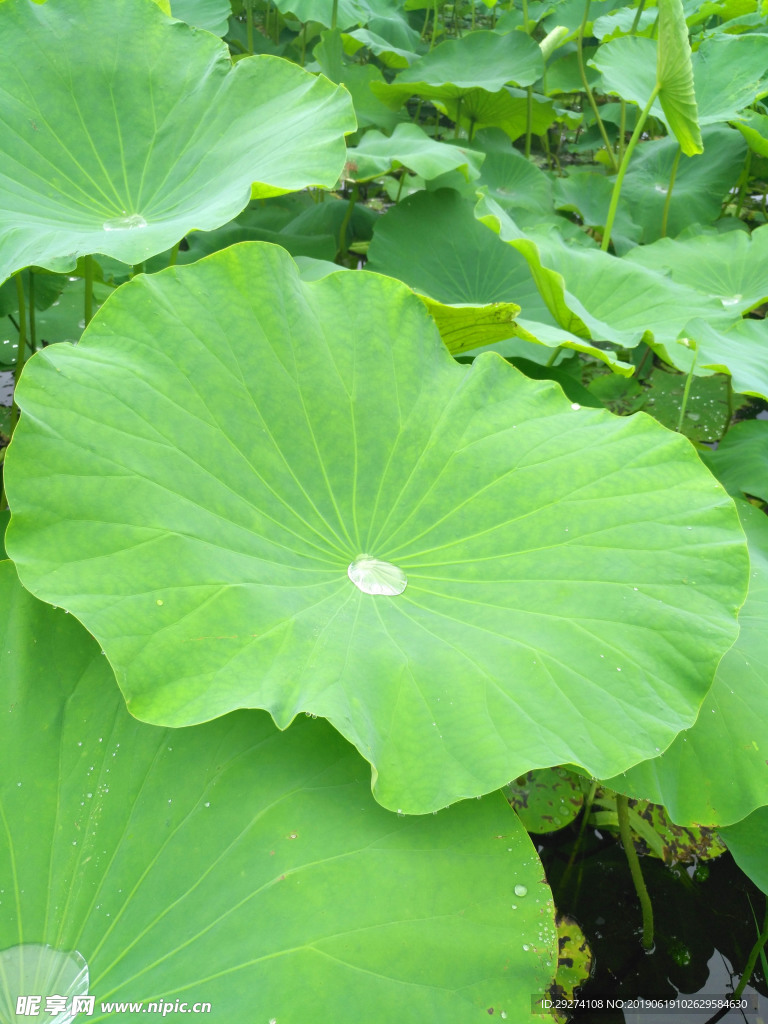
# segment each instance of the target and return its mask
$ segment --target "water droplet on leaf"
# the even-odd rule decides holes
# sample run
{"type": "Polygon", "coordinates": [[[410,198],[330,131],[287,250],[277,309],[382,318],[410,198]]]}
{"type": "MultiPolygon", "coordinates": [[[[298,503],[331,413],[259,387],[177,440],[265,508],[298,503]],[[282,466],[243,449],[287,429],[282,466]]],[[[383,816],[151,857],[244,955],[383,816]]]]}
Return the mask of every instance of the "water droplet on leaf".
{"type": "Polygon", "coordinates": [[[128,230],[147,227],[147,222],[140,214],[123,214],[122,216],[116,217],[105,221],[102,226],[105,231],[128,230]]]}
{"type": "Polygon", "coordinates": [[[374,558],[367,554],[361,554],[348,566],[348,575],[351,581],[364,593],[374,595],[395,596],[401,594],[407,586],[407,577],[401,569],[391,563],[374,558]]]}

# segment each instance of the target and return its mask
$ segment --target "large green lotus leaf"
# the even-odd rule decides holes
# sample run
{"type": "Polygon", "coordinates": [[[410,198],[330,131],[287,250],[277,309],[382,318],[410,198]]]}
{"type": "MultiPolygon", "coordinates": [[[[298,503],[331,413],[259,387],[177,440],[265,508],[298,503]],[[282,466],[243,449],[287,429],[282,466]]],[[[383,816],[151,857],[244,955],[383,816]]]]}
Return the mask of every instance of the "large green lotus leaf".
{"type": "Polygon", "coordinates": [[[385,81],[381,70],[372,64],[359,65],[355,64],[346,64],[343,69],[343,84],[350,94],[352,98],[356,119],[360,128],[374,126],[385,132],[391,132],[397,124],[406,116],[404,112],[397,111],[384,104],[373,92],[371,88],[372,83],[385,81]]]}
{"type": "Polygon", "coordinates": [[[523,255],[550,311],[562,328],[583,337],[611,343],[626,348],[632,348],[643,342],[660,347],[682,348],[675,341],[694,316],[706,312],[713,320],[727,326],[735,319],[725,311],[720,303],[649,269],[597,250],[566,246],[551,236],[545,239],[528,237],[498,205],[488,198],[477,205],[476,214],[481,221],[500,234],[501,238],[523,255]]]}
{"type": "MultiPolygon", "coordinates": [[[[737,321],[733,326],[724,328],[700,317],[691,321],[686,327],[686,334],[694,340],[697,353],[696,372],[720,371],[731,374],[734,391],[738,393],[756,396],[768,400],[768,323],[763,319],[746,319],[737,321]]],[[[688,368],[690,361],[690,351],[681,346],[669,350],[670,360],[683,371],[688,368]]]]}
{"type": "MultiPolygon", "coordinates": [[[[577,171],[566,176],[556,178],[554,186],[554,203],[556,208],[577,212],[583,224],[602,233],[605,226],[613,190],[613,182],[603,174],[586,171],[577,171]]],[[[642,230],[632,219],[625,204],[619,199],[611,237],[615,251],[620,255],[635,247],[641,236],[642,230]]]]}
{"type": "Polygon", "coordinates": [[[458,99],[445,94],[444,87],[440,87],[441,94],[436,90],[432,90],[429,95],[435,106],[456,123],[462,125],[471,139],[476,129],[491,128],[500,128],[514,141],[527,131],[529,108],[531,132],[537,136],[545,133],[555,118],[556,112],[554,103],[542,96],[533,93],[530,106],[525,91],[511,87],[505,87],[495,94],[479,89],[471,90],[458,99]]]}
{"type": "Polygon", "coordinates": [[[172,16],[191,25],[205,30],[221,37],[227,33],[230,17],[232,13],[231,0],[172,0],[171,7],[172,16]]]}
{"type": "Polygon", "coordinates": [[[369,7],[364,0],[275,0],[276,7],[284,14],[292,15],[303,23],[313,21],[330,28],[335,18],[337,28],[344,29],[354,25],[362,25],[367,21],[370,15],[369,7]]]}
{"type": "Polygon", "coordinates": [[[6,545],[30,591],[77,614],[106,651],[134,716],[165,725],[193,724],[244,706],[267,708],[283,729],[302,711],[327,717],[372,763],[375,796],[387,807],[420,813],[491,789],[532,768],[572,761],[603,777],[647,757],[692,723],[722,654],[732,643],[747,581],[747,554],[733,504],[684,440],[645,416],[625,419],[571,405],[555,383],[530,381],[495,353],[482,353],[469,368],[452,360],[420,301],[400,282],[348,271],[305,284],[284,249],[248,242],[189,266],[135,278],[108,299],[77,346],[55,345],[28,361],[17,397],[23,413],[6,461],[6,489],[13,515],[6,545]]]}
{"type": "Polygon", "coordinates": [[[682,0],[658,0],[658,45],[657,74],[658,96],[667,122],[683,153],[690,157],[704,152],[699,122],[689,39],[682,0]]]}
{"type": "Polygon", "coordinates": [[[765,273],[768,262],[768,224],[751,233],[735,231],[714,235],[698,235],[684,239],[661,239],[650,245],[638,246],[626,256],[629,260],[650,268],[667,270],[672,279],[718,300],[727,310],[745,314],[768,300],[768,280],[765,273]]]}
{"type": "Polygon", "coordinates": [[[637,7],[622,7],[594,20],[592,34],[595,38],[605,41],[630,34],[637,19],[637,27],[635,32],[640,35],[645,35],[650,31],[658,16],[658,10],[642,10],[638,16],[637,7]]]}
{"type": "Polygon", "coordinates": [[[686,155],[691,156],[702,152],[702,143],[698,120],[690,49],[681,0],[659,0],[659,41],[633,36],[616,39],[600,47],[590,63],[601,71],[605,89],[644,108],[658,87],[658,94],[649,111],[665,122],[686,155]]]}
{"type": "Polygon", "coordinates": [[[709,124],[731,120],[768,90],[765,77],[768,72],[768,35],[724,35],[720,34],[703,40],[693,58],[696,96],[699,108],[699,119],[701,124],[709,124]]]}
{"type": "Polygon", "coordinates": [[[226,47],[211,35],[165,17],[149,0],[51,0],[40,7],[25,0],[7,0],[0,7],[0,119],[4,137],[0,184],[0,280],[31,263],[57,270],[73,268],[77,254],[104,253],[132,265],[169,248],[191,229],[212,229],[232,219],[246,204],[253,181],[259,196],[289,191],[311,184],[333,185],[346,159],[343,135],[356,127],[346,91],[279,58],[253,56],[231,64],[226,47]]]}
{"type": "Polygon", "coordinates": [[[348,151],[348,175],[352,180],[364,181],[380,176],[397,167],[406,167],[427,180],[456,169],[460,170],[467,180],[477,179],[485,154],[460,146],[454,146],[432,139],[417,125],[409,123],[398,124],[390,138],[377,131],[368,131],[356,147],[348,151]]]}
{"type": "Polygon", "coordinates": [[[503,245],[491,243],[472,215],[472,205],[451,190],[434,193],[417,193],[391,210],[378,224],[369,252],[368,269],[403,280],[419,293],[438,323],[445,343],[453,354],[517,335],[532,343],[587,352],[615,365],[615,354],[597,348],[556,326],[522,259],[503,245]],[[453,329],[462,326],[457,320],[468,314],[474,318],[474,329],[459,336],[453,329]],[[475,328],[485,325],[486,333],[481,337],[475,328]],[[443,304],[439,316],[434,307],[439,303],[443,304]],[[521,310],[517,304],[523,307],[524,319],[516,317],[521,310]],[[515,296],[515,305],[510,309],[510,296],[515,296]]]}
{"type": "Polygon", "coordinates": [[[369,251],[368,269],[404,281],[422,295],[436,320],[449,351],[455,354],[517,335],[532,343],[587,352],[613,365],[617,362],[614,354],[595,347],[572,333],[558,328],[540,295],[524,259],[510,247],[493,238],[473,216],[473,204],[451,191],[443,190],[435,193],[418,192],[389,211],[378,223],[369,251]],[[454,333],[466,315],[472,317],[471,330],[454,333]],[[454,311],[443,305],[440,314],[430,305],[430,300],[453,305],[454,311]],[[472,312],[476,304],[483,304],[485,308],[472,312]],[[525,320],[516,319],[521,310],[525,320]]]}
{"type": "Polygon", "coordinates": [[[755,419],[740,422],[733,425],[715,450],[701,451],[701,457],[730,493],[740,497],[755,496],[768,504],[768,421],[755,419]]]}
{"type": "Polygon", "coordinates": [[[512,83],[521,87],[533,85],[543,74],[544,64],[539,46],[528,36],[520,32],[513,32],[503,35],[488,31],[478,31],[441,43],[399,74],[393,83],[385,89],[377,85],[374,89],[382,98],[399,96],[398,106],[411,95],[422,94],[424,87],[451,86],[446,95],[456,98],[473,89],[481,89],[488,92],[498,92],[504,85],[512,83]]]}
{"type": "MultiPolygon", "coordinates": [[[[668,213],[667,234],[673,237],[693,223],[712,224],[720,215],[723,201],[741,173],[747,146],[741,135],[725,126],[710,126],[703,130],[702,135],[707,154],[706,159],[682,156],[679,161],[668,213]]],[[[678,142],[672,137],[644,143],[637,149],[623,182],[621,195],[628,205],[633,220],[644,227],[643,241],[648,244],[659,238],[673,163],[678,152],[678,142]]]]}
{"type": "Polygon", "coordinates": [[[418,54],[410,50],[402,49],[367,29],[357,29],[344,34],[342,40],[346,54],[355,55],[363,46],[376,56],[383,65],[392,68],[402,68],[407,67],[418,58],[418,54]]]}
{"type": "Polygon", "coordinates": [[[521,209],[543,214],[551,213],[553,208],[552,195],[553,190],[550,178],[520,152],[509,146],[508,138],[498,130],[488,130],[475,136],[473,145],[485,151],[485,158],[480,170],[479,186],[505,209],[513,213],[521,209]]]}
{"type": "MultiPolygon", "coordinates": [[[[521,308],[514,303],[506,302],[495,302],[482,304],[464,303],[451,304],[442,302],[422,293],[416,293],[434,320],[443,341],[450,352],[455,354],[479,348],[508,338],[511,331],[516,329],[516,317],[521,308]]],[[[328,261],[300,257],[295,260],[303,281],[317,280],[344,269],[328,261]]]]}
{"type": "Polygon", "coordinates": [[[768,615],[768,519],[763,512],[740,500],[737,505],[747,537],[751,562],[750,592],[739,615],[740,633],[735,645],[724,655],[695,725],[678,736],[668,749],[655,758],[631,768],[626,775],[607,781],[611,788],[664,805],[677,824],[726,825],[739,820],[768,801],[768,634],[765,627],[768,615]]]}
{"type": "MultiPolygon", "coordinates": [[[[3,880],[0,907],[0,1020],[16,999],[7,965],[14,945],[46,945],[64,953],[78,950],[89,966],[90,990],[98,1001],[210,1001],[214,1022],[242,1021],[245,992],[250,1020],[358,1022],[364,1005],[366,1021],[485,1020],[489,1007],[515,1021],[528,1014],[531,992],[542,991],[551,979],[555,939],[551,898],[530,840],[501,794],[455,806],[435,817],[397,817],[370,799],[367,764],[326,722],[302,718],[282,734],[264,712],[242,711],[197,728],[171,731],[141,724],[128,714],[105,657],[75,618],[33,599],[18,583],[12,562],[0,567],[3,619],[0,749],[0,868],[3,880]]],[[[93,1021],[133,1019],[129,1013],[102,1014],[97,1007],[93,1021]]]]}
{"type": "Polygon", "coordinates": [[[763,806],[755,811],[742,821],[727,828],[722,829],[720,833],[739,867],[768,896],[768,860],[765,855],[768,847],[768,806],[763,806]]]}
{"type": "MultiPolygon", "coordinates": [[[[471,137],[477,129],[489,128],[501,128],[513,141],[526,132],[528,113],[528,100],[525,91],[506,86],[493,93],[481,88],[458,87],[452,84],[435,85],[419,82],[401,85],[399,76],[391,85],[374,79],[371,83],[371,89],[376,96],[393,110],[398,110],[410,96],[415,95],[431,100],[438,109],[452,120],[464,126],[471,137]]],[[[534,95],[532,99],[531,120],[531,129],[534,134],[543,134],[553,121],[555,114],[555,105],[544,97],[534,95]]]]}
{"type": "Polygon", "coordinates": [[[377,223],[368,253],[367,269],[400,279],[416,290],[446,303],[472,303],[515,302],[529,319],[552,321],[523,258],[489,233],[473,216],[474,204],[451,190],[442,190],[433,193],[418,192],[391,209],[377,223]]]}
{"type": "MultiPolygon", "coordinates": [[[[641,109],[645,107],[656,84],[657,56],[657,41],[638,36],[627,36],[612,40],[600,46],[588,63],[600,71],[602,78],[602,91],[619,96],[638,105],[641,109]]],[[[650,112],[666,124],[666,119],[660,103],[656,98],[650,112]]]]}

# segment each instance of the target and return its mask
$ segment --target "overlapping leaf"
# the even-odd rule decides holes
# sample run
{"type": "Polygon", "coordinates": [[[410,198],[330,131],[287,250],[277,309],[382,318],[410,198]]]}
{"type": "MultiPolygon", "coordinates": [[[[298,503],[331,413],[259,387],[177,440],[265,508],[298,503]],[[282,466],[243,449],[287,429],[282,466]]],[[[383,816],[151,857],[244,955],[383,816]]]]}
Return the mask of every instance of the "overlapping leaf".
{"type": "Polygon", "coordinates": [[[30,263],[58,270],[72,268],[78,254],[102,252],[133,265],[169,248],[191,229],[212,229],[228,221],[245,206],[253,182],[259,195],[275,194],[314,184],[334,184],[345,160],[343,135],[356,127],[347,93],[277,57],[253,57],[231,64],[226,48],[215,37],[168,18],[149,0],[51,0],[40,7],[25,0],[7,0],[0,7],[0,119],[4,140],[0,184],[0,280],[30,263]]]}
{"type": "Polygon", "coordinates": [[[94,1021],[129,1021],[131,1013],[101,1013],[101,1000],[211,1002],[206,1019],[221,1024],[241,1019],[245,992],[253,1020],[358,1022],[362,1005],[368,1021],[388,1024],[408,1006],[411,1019],[485,1020],[489,1008],[513,1021],[528,1013],[529,993],[543,990],[553,974],[554,933],[551,902],[531,841],[500,794],[421,819],[394,816],[370,799],[366,763],[324,722],[304,719],[281,735],[264,712],[240,712],[192,730],[170,731],[137,723],[126,711],[105,656],[76,620],[37,601],[19,586],[12,563],[0,564],[3,623],[0,740],[0,910],[0,1012],[15,1005],[19,979],[8,969],[20,942],[30,958],[34,944],[85,957],[96,1002],[94,1021]]]}
{"type": "Polygon", "coordinates": [[[706,314],[713,324],[728,328],[736,318],[736,314],[729,314],[719,301],[707,297],[652,270],[596,250],[566,246],[558,237],[530,237],[492,200],[484,199],[477,206],[476,215],[523,255],[550,311],[562,328],[582,338],[610,342],[617,346],[634,349],[642,340],[666,354],[668,349],[678,348],[677,339],[693,317],[706,314]]]}
{"type": "Polygon", "coordinates": [[[695,725],[677,737],[672,745],[658,757],[638,765],[608,783],[612,788],[665,805],[678,824],[725,825],[738,821],[768,800],[768,639],[765,626],[768,613],[768,520],[762,512],[742,501],[737,504],[749,544],[751,567],[749,595],[739,615],[740,637],[720,663],[712,689],[707,696],[695,725]]]}
{"type": "Polygon", "coordinates": [[[231,248],[194,265],[134,279],[107,301],[77,347],[56,345],[28,362],[18,399],[24,411],[7,459],[7,490],[13,514],[7,542],[25,586],[80,617],[108,653],[133,715],[162,725],[192,724],[243,706],[266,707],[283,728],[302,710],[327,717],[373,763],[375,794],[385,806],[419,813],[492,788],[532,767],[571,761],[605,777],[647,756],[692,722],[722,653],[733,641],[746,581],[746,551],[732,504],[683,439],[644,417],[625,421],[600,411],[574,408],[555,384],[530,381],[491,352],[467,368],[452,361],[419,301],[400,283],[349,271],[304,284],[284,250],[255,243],[231,248]],[[395,566],[407,585],[396,597],[361,591],[347,573],[367,556],[395,566]]]}

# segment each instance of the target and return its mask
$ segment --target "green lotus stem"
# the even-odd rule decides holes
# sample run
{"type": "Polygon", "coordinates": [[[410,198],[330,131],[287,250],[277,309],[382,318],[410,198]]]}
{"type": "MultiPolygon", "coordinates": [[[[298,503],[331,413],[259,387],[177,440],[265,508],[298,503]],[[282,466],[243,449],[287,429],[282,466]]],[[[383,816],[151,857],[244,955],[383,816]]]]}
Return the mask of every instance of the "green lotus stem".
{"type": "Polygon", "coordinates": [[[640,0],[634,20],[630,30],[630,35],[633,35],[637,29],[645,4],[645,0],[640,0]]]}
{"type": "Polygon", "coordinates": [[[654,88],[646,106],[640,114],[634,130],[626,149],[615,181],[611,198],[601,247],[602,251],[607,251],[610,243],[611,233],[617,209],[622,183],[633,152],[641,133],[651,108],[660,90],[660,86],[657,82],[654,88]]]}
{"type": "Polygon", "coordinates": [[[23,368],[27,341],[26,324],[26,305],[21,272],[14,274],[16,286],[19,318],[18,331],[18,345],[14,377],[14,399],[11,414],[11,434],[18,420],[19,410],[16,401],[16,391],[23,368]]]}
{"type": "Polygon", "coordinates": [[[580,849],[583,838],[594,801],[598,785],[598,781],[593,779],[588,793],[583,804],[579,830],[568,861],[559,882],[558,893],[564,893],[566,884],[570,876],[577,855],[580,849]]]}
{"type": "Polygon", "coordinates": [[[431,9],[428,3],[425,9],[425,17],[420,36],[422,42],[425,38],[429,21],[430,11],[431,9]]]}
{"type": "Polygon", "coordinates": [[[522,0],[522,8],[524,23],[524,30],[527,35],[528,33],[528,4],[527,0],[522,0]]]}
{"type": "Polygon", "coordinates": [[[432,31],[429,50],[431,51],[435,43],[437,30],[438,18],[438,4],[439,0],[434,0],[433,7],[433,18],[432,31]]]}
{"type": "Polygon", "coordinates": [[[625,143],[626,121],[626,101],[621,98],[620,105],[620,121],[617,152],[618,159],[620,165],[623,158],[625,143]]]}
{"type": "Polygon", "coordinates": [[[337,26],[338,6],[338,0],[333,0],[332,12],[331,19],[331,31],[335,30],[337,26]]]}
{"type": "Polygon", "coordinates": [[[36,326],[35,303],[35,275],[33,270],[29,267],[28,272],[29,313],[29,345],[31,353],[36,351],[36,326]]]}
{"type": "Polygon", "coordinates": [[[563,350],[563,346],[558,344],[552,352],[545,365],[549,367],[554,365],[558,357],[563,350]]]}
{"type": "Polygon", "coordinates": [[[531,147],[532,123],[533,115],[533,95],[532,86],[527,86],[526,120],[525,151],[525,156],[530,159],[531,147]]]}
{"type": "Polygon", "coordinates": [[[738,188],[738,196],[736,212],[736,216],[740,217],[743,205],[745,195],[748,185],[751,168],[751,162],[752,150],[748,148],[744,168],[740,180],[738,188]]]}
{"type": "Polygon", "coordinates": [[[253,42],[253,0],[245,0],[246,20],[247,52],[252,55],[254,53],[253,42]]]}
{"type": "Polygon", "coordinates": [[[756,943],[753,947],[750,953],[741,976],[739,983],[733,995],[732,999],[739,999],[750,979],[761,951],[768,942],[768,900],[766,906],[766,912],[762,930],[759,935],[756,943]]]}
{"type": "Polygon", "coordinates": [[[577,60],[579,72],[583,87],[594,115],[607,152],[609,156],[612,172],[616,172],[616,165],[611,146],[592,91],[588,83],[583,57],[583,38],[587,23],[591,0],[585,0],[585,6],[582,21],[577,37],[577,60]]]}
{"type": "Polygon", "coordinates": [[[168,266],[172,267],[176,265],[178,254],[180,249],[180,245],[182,240],[180,239],[174,246],[171,253],[168,266]]]}
{"type": "Polygon", "coordinates": [[[462,101],[462,97],[460,96],[457,102],[456,119],[455,123],[454,138],[458,140],[460,128],[460,121],[462,101]]]}
{"type": "Polygon", "coordinates": [[[682,428],[686,411],[695,367],[697,359],[697,350],[694,350],[692,364],[686,379],[677,426],[676,427],[676,432],[682,432],[682,428]]]}
{"type": "Polygon", "coordinates": [[[303,26],[301,36],[301,56],[300,61],[301,67],[305,67],[306,55],[306,48],[307,26],[308,23],[304,23],[303,26]]]}
{"type": "Polygon", "coordinates": [[[627,858],[634,886],[640,902],[642,912],[643,930],[642,944],[645,949],[651,949],[653,945],[653,914],[650,899],[644,881],[637,853],[634,844],[628,814],[628,797],[617,793],[616,800],[619,826],[621,838],[627,858]]]}
{"type": "Polygon", "coordinates": [[[667,193],[664,205],[661,226],[661,237],[666,237],[667,231],[668,217],[673,189],[677,171],[682,151],[679,145],[672,165],[667,193]]]}
{"type": "Polygon", "coordinates": [[[137,264],[132,267],[132,278],[144,272],[144,263],[142,262],[137,264]]]}
{"type": "Polygon", "coordinates": [[[347,209],[340,228],[339,239],[339,251],[341,256],[344,257],[348,254],[347,237],[347,230],[351,220],[355,205],[359,197],[359,185],[355,183],[351,193],[347,209]]]}
{"type": "Polygon", "coordinates": [[[93,317],[93,259],[91,255],[87,255],[84,260],[84,267],[85,271],[84,278],[84,326],[87,327],[93,317]]]}

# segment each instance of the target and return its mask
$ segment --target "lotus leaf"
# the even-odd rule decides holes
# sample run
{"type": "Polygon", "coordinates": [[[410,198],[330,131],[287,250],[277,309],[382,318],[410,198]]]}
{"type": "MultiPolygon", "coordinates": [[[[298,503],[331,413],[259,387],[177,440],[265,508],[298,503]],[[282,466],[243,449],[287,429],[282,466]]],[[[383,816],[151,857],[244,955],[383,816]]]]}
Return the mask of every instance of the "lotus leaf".
{"type": "Polygon", "coordinates": [[[727,309],[743,315],[768,300],[768,283],[764,269],[768,260],[768,226],[762,226],[751,233],[735,231],[717,235],[697,235],[684,239],[661,239],[650,245],[636,247],[626,256],[629,260],[650,268],[667,270],[672,279],[718,300],[727,309]]]}
{"type": "Polygon", "coordinates": [[[397,125],[390,138],[377,131],[368,131],[357,146],[349,151],[348,175],[351,180],[363,181],[378,177],[397,167],[406,167],[425,179],[434,178],[450,170],[457,169],[469,180],[477,178],[484,158],[483,154],[461,146],[454,146],[433,140],[417,125],[406,123],[397,125]]]}
{"type": "MultiPolygon", "coordinates": [[[[11,562],[0,565],[3,623],[0,799],[4,826],[0,855],[4,892],[0,897],[0,1019],[15,1005],[14,979],[7,968],[18,943],[80,953],[88,963],[91,993],[99,1000],[207,1000],[214,1007],[206,1019],[220,1023],[241,1019],[245,992],[253,1019],[359,1021],[359,1006],[367,1005],[366,1020],[386,1024],[397,1018],[484,1021],[489,1005],[517,1020],[527,1012],[530,992],[540,991],[551,979],[555,940],[551,900],[530,840],[501,795],[456,806],[436,817],[396,817],[370,800],[366,763],[324,722],[304,718],[281,734],[264,712],[241,711],[193,730],[170,731],[138,723],[127,713],[105,656],[73,616],[38,602],[20,587],[11,562]],[[513,886],[525,888],[526,898],[514,898],[513,886]]],[[[93,1020],[129,1020],[130,1014],[103,1014],[93,1020]]]]}
{"type": "Polygon", "coordinates": [[[489,198],[478,203],[476,215],[524,256],[550,311],[564,329],[584,338],[610,342],[620,347],[633,348],[643,341],[666,353],[667,348],[683,348],[675,343],[692,318],[705,312],[713,323],[727,329],[736,317],[727,312],[721,304],[650,269],[596,250],[569,247],[556,237],[528,237],[500,207],[489,198]]]}
{"type": "Polygon", "coordinates": [[[5,463],[12,518],[6,543],[27,588],[78,616],[105,649],[134,716],[174,727],[201,722],[242,706],[265,707],[283,729],[302,711],[327,717],[373,765],[374,794],[385,806],[417,813],[489,791],[525,771],[570,760],[605,778],[648,756],[692,723],[722,654],[733,642],[748,571],[744,542],[732,503],[684,439],[642,415],[628,420],[572,406],[555,383],[530,381],[494,353],[483,353],[468,369],[451,359],[420,301],[400,282],[348,271],[304,283],[284,249],[246,242],[192,265],[132,279],[106,302],[77,346],[55,345],[28,361],[17,396],[23,413],[5,463]]]}
{"type": "Polygon", "coordinates": [[[77,255],[101,252],[133,265],[167,249],[193,228],[208,230],[227,222],[245,206],[252,182],[258,195],[277,194],[313,184],[333,185],[345,163],[343,135],[356,127],[347,93],[277,57],[245,58],[233,66],[225,46],[211,35],[165,17],[155,4],[142,0],[51,0],[40,7],[25,0],[6,0],[0,7],[0,116],[4,133],[4,157],[0,173],[0,281],[30,263],[58,270],[74,268],[77,255]]]}
{"type": "Polygon", "coordinates": [[[736,862],[749,878],[768,896],[768,867],[766,862],[765,851],[768,844],[768,806],[763,806],[738,823],[728,828],[721,830],[721,834],[736,862]]]}
{"type": "MultiPolygon", "coordinates": [[[[704,127],[702,135],[707,154],[706,161],[684,155],[680,158],[669,205],[667,231],[673,237],[693,223],[710,224],[720,216],[723,201],[729,190],[737,181],[747,148],[743,138],[732,129],[722,126],[704,127]]],[[[671,172],[678,150],[678,143],[673,137],[645,143],[637,150],[625,177],[621,193],[629,208],[633,220],[644,227],[643,242],[651,243],[660,237],[663,214],[669,189],[671,172]]]]}
{"type": "Polygon", "coordinates": [[[671,746],[658,757],[638,765],[608,783],[612,788],[664,804],[677,824],[726,825],[738,821],[768,801],[768,647],[765,625],[768,608],[768,521],[764,514],[741,500],[737,504],[750,549],[751,571],[749,594],[739,616],[740,630],[738,640],[720,663],[712,689],[705,699],[695,725],[677,737],[671,746]]]}

